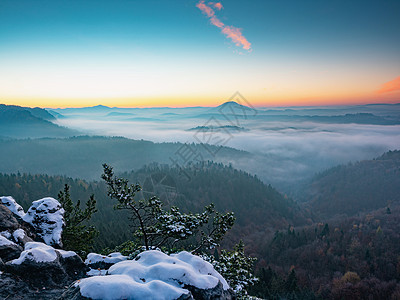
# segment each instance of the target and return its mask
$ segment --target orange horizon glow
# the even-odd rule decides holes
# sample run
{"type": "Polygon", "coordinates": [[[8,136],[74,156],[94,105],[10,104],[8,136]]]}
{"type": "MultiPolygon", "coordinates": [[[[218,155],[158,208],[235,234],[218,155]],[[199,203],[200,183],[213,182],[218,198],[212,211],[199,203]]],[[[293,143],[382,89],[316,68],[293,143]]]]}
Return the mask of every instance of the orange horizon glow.
{"type": "MultiPolygon", "coordinates": [[[[226,99],[217,98],[206,98],[202,97],[196,98],[190,97],[178,98],[180,97],[162,98],[155,97],[151,98],[136,99],[134,98],[106,98],[84,99],[70,99],[60,98],[56,99],[30,98],[13,98],[6,100],[0,101],[0,104],[15,105],[26,107],[37,107],[54,109],[61,108],[75,108],[90,107],[100,105],[111,107],[124,108],[157,108],[166,107],[173,108],[196,107],[215,107],[231,100],[227,97],[226,99]]],[[[320,106],[344,106],[374,104],[395,104],[400,103],[400,95],[396,96],[394,95],[390,97],[377,96],[373,97],[357,97],[338,99],[327,97],[303,97],[296,99],[276,99],[274,100],[258,99],[254,97],[246,97],[248,103],[255,107],[287,107],[320,106]]],[[[247,105],[245,102],[241,104],[247,105]]]]}

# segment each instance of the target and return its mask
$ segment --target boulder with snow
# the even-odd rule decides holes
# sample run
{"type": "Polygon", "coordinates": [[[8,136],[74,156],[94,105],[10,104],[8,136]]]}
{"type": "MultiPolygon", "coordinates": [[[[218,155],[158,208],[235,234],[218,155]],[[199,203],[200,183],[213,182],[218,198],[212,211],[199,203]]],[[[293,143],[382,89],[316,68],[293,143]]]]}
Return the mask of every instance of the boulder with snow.
{"type": "Polygon", "coordinates": [[[5,262],[9,261],[13,259],[18,258],[22,251],[22,247],[13,242],[2,235],[0,235],[0,259],[5,262]]]}
{"type": "Polygon", "coordinates": [[[23,220],[29,223],[33,226],[37,233],[43,240],[47,245],[51,245],[55,246],[62,247],[61,238],[62,231],[64,223],[64,210],[61,205],[56,199],[49,197],[34,201],[33,201],[31,206],[27,212],[23,217],[23,220]]]}
{"type": "Polygon", "coordinates": [[[74,251],[69,251],[59,250],[40,242],[28,242],[18,258],[10,261],[5,264],[5,271],[19,276],[34,286],[42,287],[47,286],[58,286],[68,284],[72,281],[85,276],[87,268],[79,256],[74,251]]]}
{"type": "Polygon", "coordinates": [[[79,280],[63,295],[62,299],[106,299],[110,300],[117,299],[163,299],[167,300],[174,299],[233,299],[234,295],[224,278],[214,269],[212,265],[201,258],[184,251],[176,254],[168,255],[156,250],[151,250],[140,253],[134,260],[128,260],[117,263],[110,267],[106,276],[95,276],[79,280]]]}
{"type": "Polygon", "coordinates": [[[27,234],[24,229],[20,228],[19,228],[12,233],[12,238],[13,236],[14,241],[21,245],[25,245],[28,242],[33,242],[32,238],[30,238],[27,234]]]}
{"type": "MultiPolygon", "coordinates": [[[[18,221],[15,217],[14,215],[9,208],[9,207],[2,204],[0,204],[0,232],[8,230],[13,231],[19,228],[20,226],[19,222],[18,221]]],[[[5,197],[0,197],[1,200],[5,197]]]]}
{"type": "Polygon", "coordinates": [[[115,252],[108,255],[107,256],[95,253],[89,253],[84,263],[92,269],[99,269],[106,270],[116,263],[129,259],[128,258],[127,256],[123,256],[120,252],[115,252]]]}
{"type": "Polygon", "coordinates": [[[7,207],[11,212],[18,216],[22,218],[25,214],[25,213],[22,207],[17,203],[13,197],[9,196],[2,196],[0,199],[1,203],[7,207]]]}

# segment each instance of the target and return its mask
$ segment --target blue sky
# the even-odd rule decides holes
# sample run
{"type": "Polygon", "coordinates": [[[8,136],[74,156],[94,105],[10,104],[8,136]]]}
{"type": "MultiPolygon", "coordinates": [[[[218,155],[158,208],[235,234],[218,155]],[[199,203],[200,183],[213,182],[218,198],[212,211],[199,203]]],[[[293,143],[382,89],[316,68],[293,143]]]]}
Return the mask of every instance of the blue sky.
{"type": "Polygon", "coordinates": [[[196,6],[200,1],[183,0],[169,1],[41,1],[1,0],[0,6],[0,99],[6,103],[45,106],[68,106],[115,103],[124,106],[137,106],[168,105],[175,106],[213,104],[217,105],[238,90],[258,105],[275,105],[333,103],[392,102],[400,100],[398,90],[377,94],[383,84],[396,80],[400,73],[400,1],[219,1],[224,8],[218,11],[211,2],[203,1],[226,26],[240,28],[243,36],[252,46],[247,50],[235,43],[210,22],[210,18],[196,6]]]}

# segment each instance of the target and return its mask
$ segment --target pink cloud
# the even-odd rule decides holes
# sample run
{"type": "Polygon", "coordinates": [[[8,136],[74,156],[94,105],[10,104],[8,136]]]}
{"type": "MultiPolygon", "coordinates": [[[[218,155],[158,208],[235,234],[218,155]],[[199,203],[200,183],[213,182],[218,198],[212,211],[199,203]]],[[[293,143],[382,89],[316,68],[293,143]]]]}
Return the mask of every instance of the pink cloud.
{"type": "Polygon", "coordinates": [[[215,13],[213,9],[204,3],[204,1],[200,1],[200,2],[196,4],[196,8],[197,7],[210,18],[215,15],[215,13]]]}
{"type": "Polygon", "coordinates": [[[384,83],[381,87],[377,92],[380,94],[383,94],[396,91],[400,91],[400,76],[399,76],[394,79],[388,82],[384,83]]]}
{"type": "Polygon", "coordinates": [[[213,16],[210,19],[211,24],[216,26],[220,28],[223,28],[225,26],[223,22],[220,21],[217,17],[213,16]]]}
{"type": "MultiPolygon", "coordinates": [[[[251,44],[243,35],[241,29],[233,26],[228,26],[223,23],[219,18],[215,16],[215,12],[212,7],[204,3],[204,0],[200,0],[196,5],[210,20],[211,24],[219,28],[221,28],[221,32],[227,37],[231,39],[235,44],[237,46],[241,47],[246,50],[251,50],[251,44]]],[[[210,3],[207,3],[215,7],[216,9],[221,10],[223,7],[221,3],[208,2],[210,3]]]]}
{"type": "Polygon", "coordinates": [[[237,46],[241,46],[246,50],[250,50],[251,46],[251,43],[247,41],[247,39],[242,35],[241,30],[240,28],[237,28],[233,26],[226,26],[222,29],[222,33],[223,33],[234,42],[237,46]]]}
{"type": "Polygon", "coordinates": [[[209,2],[208,4],[212,6],[218,10],[224,9],[223,8],[223,7],[221,3],[219,2],[214,3],[216,2],[209,2]]]}

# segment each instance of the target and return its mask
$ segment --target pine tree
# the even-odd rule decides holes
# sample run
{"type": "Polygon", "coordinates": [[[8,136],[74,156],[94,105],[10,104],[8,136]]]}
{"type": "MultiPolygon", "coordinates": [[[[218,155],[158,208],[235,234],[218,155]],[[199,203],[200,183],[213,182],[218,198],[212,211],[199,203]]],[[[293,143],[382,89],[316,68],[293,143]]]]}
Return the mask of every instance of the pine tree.
{"type": "Polygon", "coordinates": [[[113,199],[117,200],[116,209],[126,209],[130,211],[133,224],[135,242],[142,241],[144,250],[148,250],[156,248],[165,247],[170,251],[177,247],[177,243],[189,239],[194,240],[191,252],[198,253],[203,249],[213,249],[218,246],[226,233],[234,224],[235,218],[232,212],[221,214],[216,211],[213,204],[206,206],[204,212],[199,214],[187,213],[181,213],[177,207],[173,206],[168,210],[164,210],[161,202],[158,197],[154,196],[148,199],[144,199],[136,200],[136,194],[142,190],[140,184],[129,184],[128,180],[123,178],[119,178],[115,176],[112,168],[106,164],[103,164],[104,172],[102,176],[108,186],[108,196],[113,199]]]}
{"type": "Polygon", "coordinates": [[[87,223],[91,218],[93,214],[97,211],[96,206],[96,201],[93,194],[86,203],[84,211],[80,207],[80,203],[79,199],[75,205],[70,197],[69,186],[65,184],[64,190],[59,192],[58,198],[65,211],[64,216],[65,225],[63,229],[62,236],[63,248],[67,250],[73,250],[83,257],[91,250],[94,240],[98,233],[94,226],[88,225],[87,223]]]}

